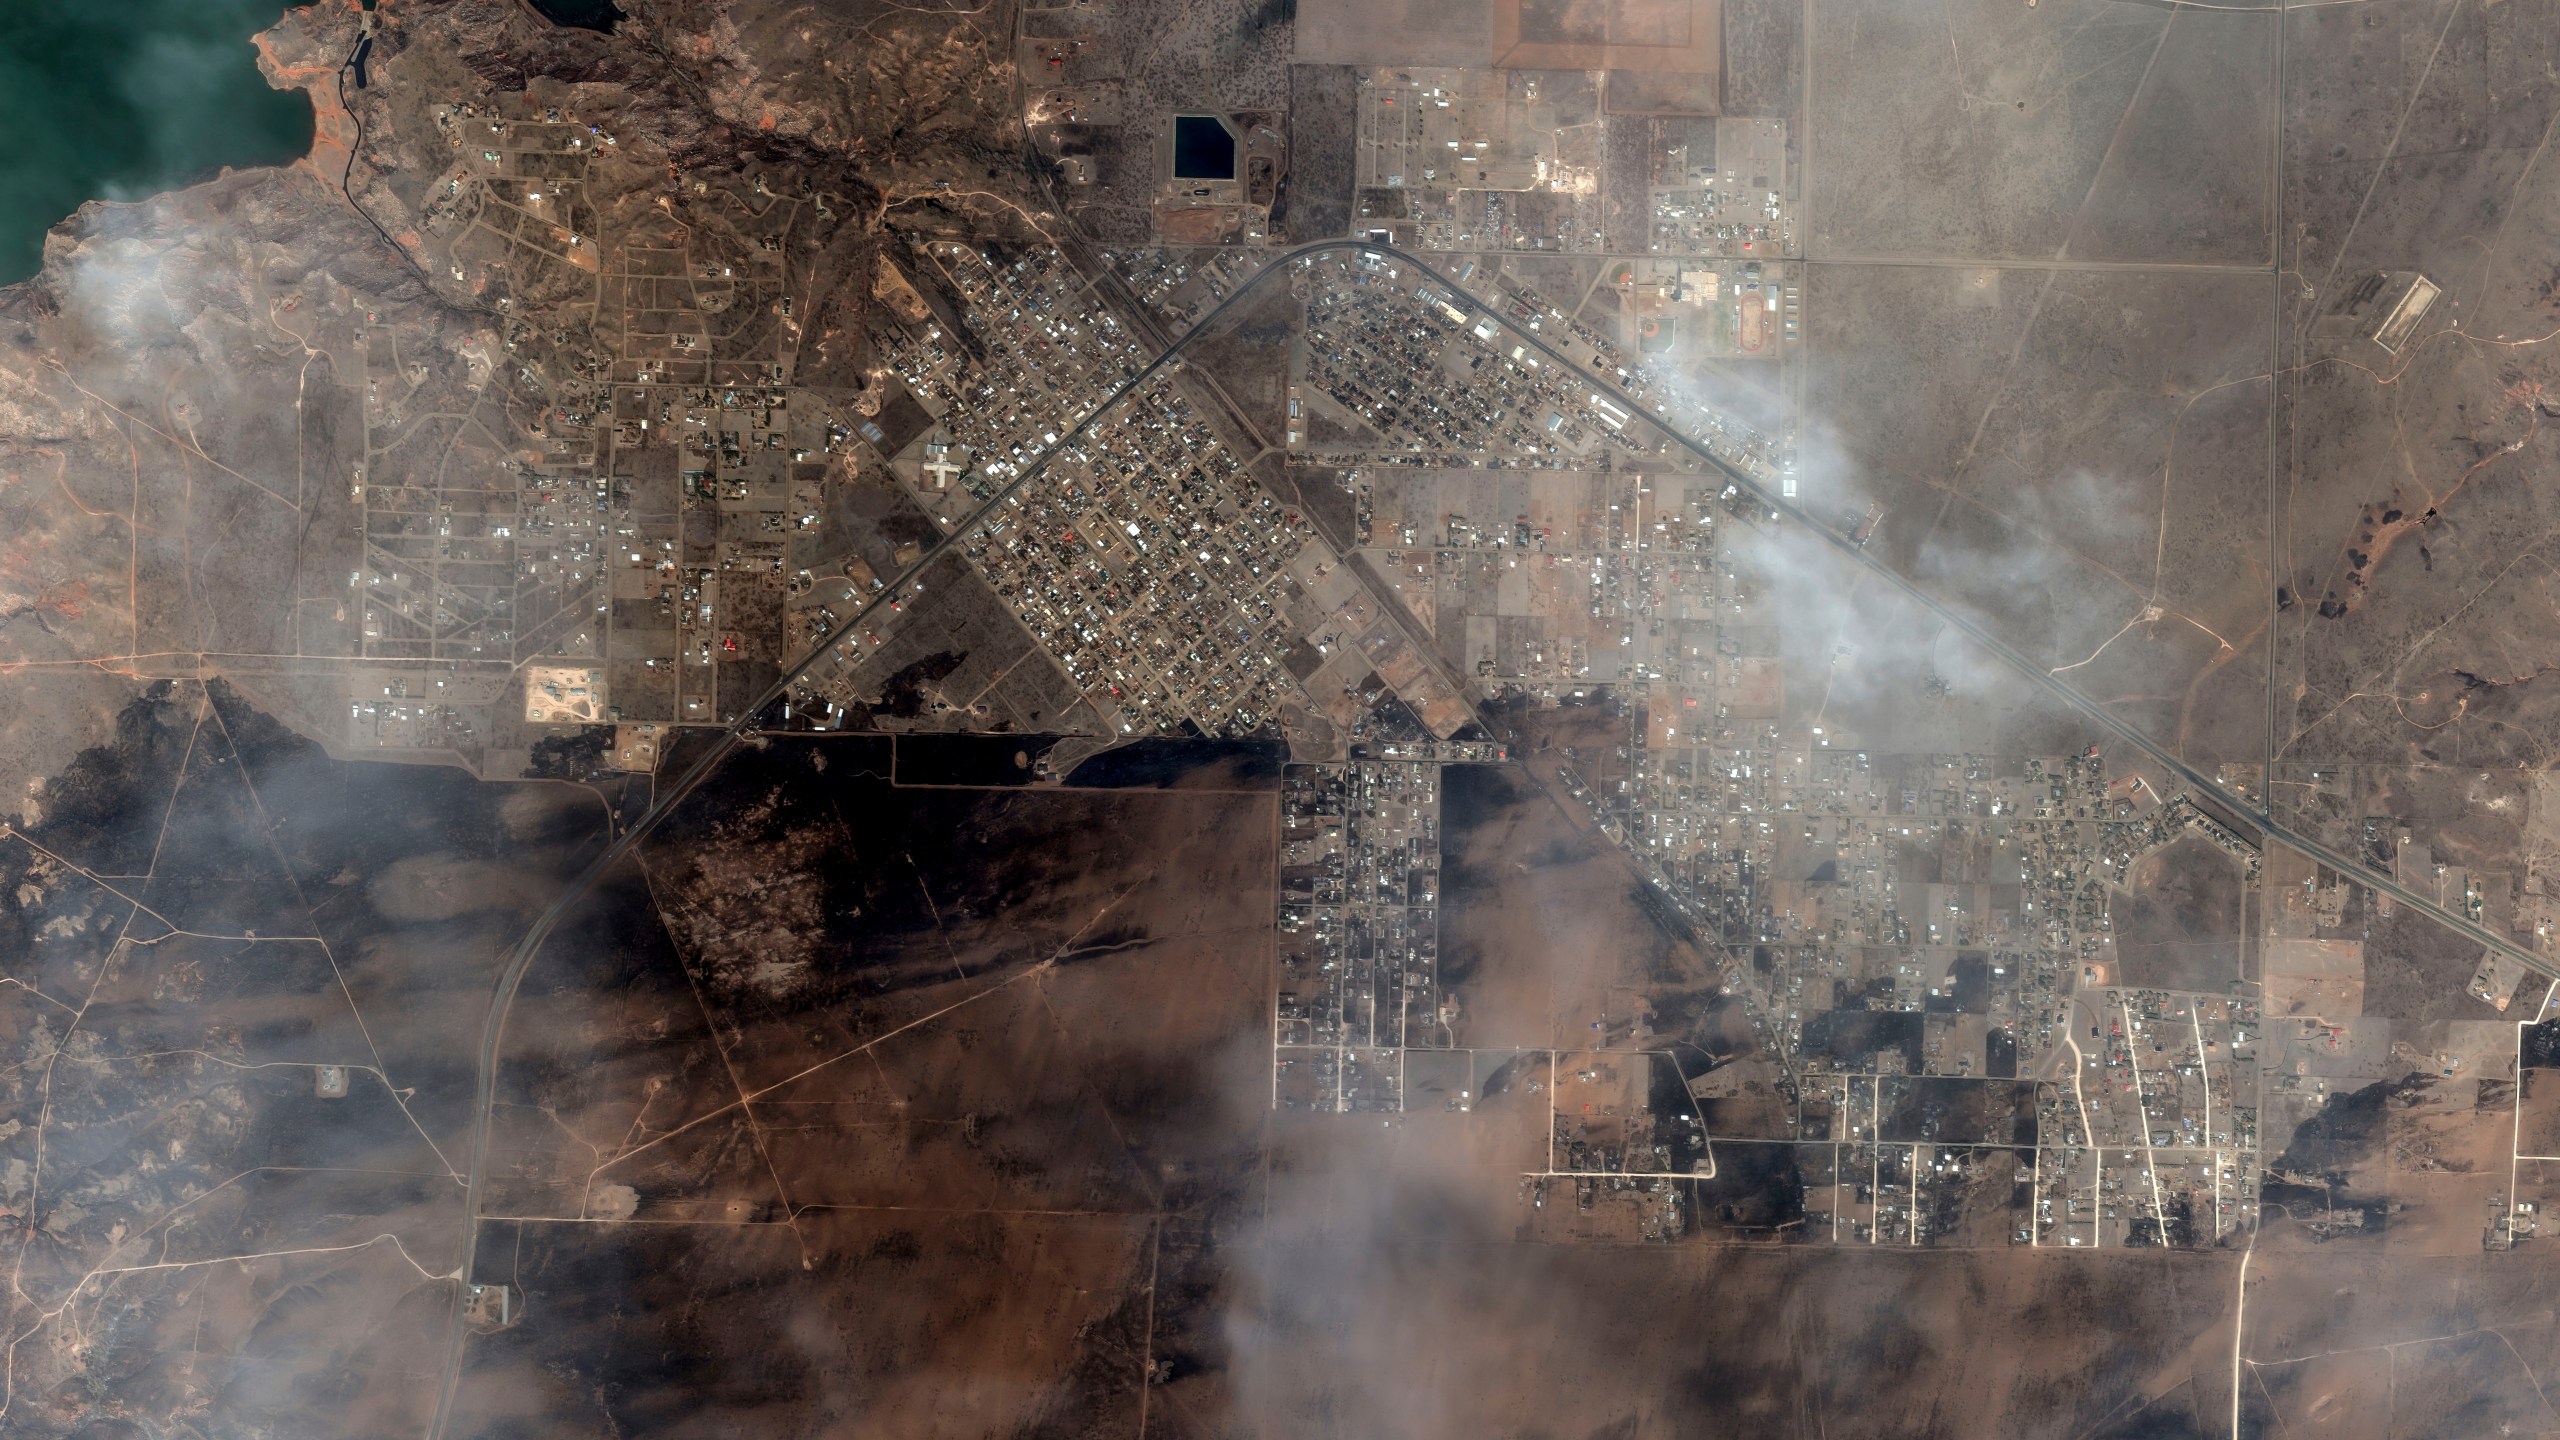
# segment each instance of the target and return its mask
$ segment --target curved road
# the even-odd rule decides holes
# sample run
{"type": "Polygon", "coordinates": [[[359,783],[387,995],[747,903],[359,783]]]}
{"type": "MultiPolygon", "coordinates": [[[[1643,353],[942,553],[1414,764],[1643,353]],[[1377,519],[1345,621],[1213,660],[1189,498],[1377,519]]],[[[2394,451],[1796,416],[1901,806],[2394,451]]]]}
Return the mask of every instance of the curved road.
{"type": "MultiPolygon", "coordinates": [[[[478,1206],[486,1175],[498,1058],[510,1005],[535,957],[571,906],[662,822],[755,727],[757,718],[878,606],[911,592],[917,576],[966,537],[1004,502],[1045,473],[1048,463],[1116,404],[1174,362],[1193,339],[1211,331],[1218,319],[1300,258],[1351,249],[1389,256],[1449,291],[1454,305],[1493,313],[1446,274],[1408,252],[1377,241],[1326,240],[1281,251],[1130,378],[1111,390],[1017,477],[988,498],[826,639],[800,658],[717,735],[715,742],[656,794],[647,810],[594,859],[527,931],[496,978],[480,1050],[466,1176],[463,1242],[455,1279],[467,1286],[476,1260],[478,1206]]],[[[2550,977],[2560,978],[2560,965],[2513,943],[2335,849],[2287,828],[2253,802],[2188,764],[2147,734],[2084,695],[1990,633],[1980,622],[1941,601],[1799,506],[1768,492],[1757,478],[1725,461],[1611,382],[1571,362],[1539,335],[1504,324],[1510,333],[1754,497],[1770,511],[1797,522],[1893,590],[1926,610],[2119,741],[2136,748],[2193,790],[2209,794],[2272,840],[2295,849],[2550,977]]],[[[467,1331],[457,1296],[427,1440],[442,1440],[458,1389],[467,1331]]]]}

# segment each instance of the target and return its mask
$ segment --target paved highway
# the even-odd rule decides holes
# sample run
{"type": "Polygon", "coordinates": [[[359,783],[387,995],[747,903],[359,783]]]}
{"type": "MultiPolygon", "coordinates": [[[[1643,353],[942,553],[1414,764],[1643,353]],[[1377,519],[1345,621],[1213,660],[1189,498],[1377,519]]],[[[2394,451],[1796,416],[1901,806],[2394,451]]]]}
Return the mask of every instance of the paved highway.
{"type": "MultiPolygon", "coordinates": [[[[498,1058],[510,1004],[541,947],[571,907],[667,817],[755,727],[763,712],[784,698],[797,680],[825,660],[833,646],[884,604],[911,593],[917,577],[970,534],[1012,495],[1044,474],[1048,464],[1117,403],[1155,377],[1229,309],[1256,292],[1261,281],[1287,268],[1278,259],[1239,287],[1129,379],[1114,388],[1010,482],[969,513],[951,532],[929,547],[889,585],[799,659],[719,733],[708,748],[655,795],[649,807],[611,842],[537,919],[510,954],[496,980],[477,1062],[476,1090],[466,1171],[464,1239],[456,1280],[467,1286],[476,1261],[478,1205],[485,1182],[498,1058]]],[[[430,1420],[429,1440],[442,1440],[459,1383],[466,1332],[459,1295],[453,1308],[438,1397],[430,1420]]],[[[1288,251],[1286,258],[1353,246],[1353,242],[1323,242],[1288,251]]]]}
{"type": "MultiPolygon", "coordinates": [[[[1011,496],[1040,477],[1049,463],[1116,403],[1155,377],[1230,309],[1286,273],[1296,259],[1339,251],[1367,251],[1390,257],[1437,283],[1468,309],[1487,310],[1456,281],[1410,253],[1377,241],[1328,240],[1290,248],[1248,279],[1065,432],[1017,477],[971,512],[830,636],[805,654],[748,706],[594,859],[528,930],[496,977],[479,1052],[466,1175],[464,1237],[456,1279],[467,1286],[476,1264],[478,1208],[486,1177],[498,1060],[510,1005],[535,957],[568,910],[689,796],[756,726],[757,719],[879,605],[910,593],[917,577],[968,535],[1011,496]]],[[[1798,523],[1897,593],[1924,608],[2111,736],[2141,751],[2194,790],[2212,797],[2265,834],[2548,976],[2560,979],[2560,965],[2468,920],[2346,855],[2280,824],[2254,801],[2197,770],[2149,736],[1999,640],[1974,618],[1934,597],[1832,528],[1764,488],[1757,478],[1723,460],[1607,379],[1571,362],[1538,334],[1509,327],[1515,337],[1577,376],[1782,516],[1798,523]]],[[[467,1332],[457,1292],[428,1438],[442,1440],[458,1391],[467,1332]]]]}

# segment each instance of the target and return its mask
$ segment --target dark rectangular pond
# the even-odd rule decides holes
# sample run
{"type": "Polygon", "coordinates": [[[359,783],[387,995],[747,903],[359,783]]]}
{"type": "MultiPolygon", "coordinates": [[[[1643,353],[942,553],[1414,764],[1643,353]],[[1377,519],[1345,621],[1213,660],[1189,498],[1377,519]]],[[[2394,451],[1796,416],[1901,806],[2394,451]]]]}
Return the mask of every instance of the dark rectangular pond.
{"type": "Polygon", "coordinates": [[[1185,116],[1175,117],[1173,176],[1178,180],[1232,180],[1236,175],[1236,143],[1223,123],[1214,116],[1185,116]]]}
{"type": "Polygon", "coordinates": [[[555,25],[611,33],[617,23],[626,16],[609,0],[532,0],[533,7],[555,25]]]}

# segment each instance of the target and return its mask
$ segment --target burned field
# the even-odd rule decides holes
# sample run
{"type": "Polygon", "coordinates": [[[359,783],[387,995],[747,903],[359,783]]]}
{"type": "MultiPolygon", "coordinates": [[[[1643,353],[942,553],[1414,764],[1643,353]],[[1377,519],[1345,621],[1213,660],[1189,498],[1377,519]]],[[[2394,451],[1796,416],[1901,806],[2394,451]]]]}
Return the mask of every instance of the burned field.
{"type": "MultiPolygon", "coordinates": [[[[1830,1434],[1971,1436],[2023,1417],[2107,1433],[2209,1433],[2228,1408],[2230,1254],[2070,1255],[2006,1247],[2012,1145],[2036,1143],[2024,1082],[1911,1077],[1885,1095],[1888,1184],[1915,1179],[1954,1250],[1772,1244],[1846,1168],[1829,1142],[1716,1143],[1717,1179],[1681,1181],[1691,1218],[1668,1248],[1619,1238],[1605,1189],[1586,1215],[1560,1180],[1541,1210],[1522,1198],[1555,1091],[1625,1084],[1620,1114],[1574,1130],[1605,1149],[1693,1106],[1719,1135],[1830,1121],[1822,1105],[1781,1103],[1695,948],[1618,887],[1560,884],[1542,910],[1606,961],[1529,1005],[1521,946],[1552,953],[1492,878],[1603,863],[1519,769],[1453,770],[1449,925],[1474,956],[1452,993],[1522,1036],[1450,1072],[1474,1104],[1372,1129],[1270,1115],[1265,1085],[1272,806],[1268,792],[896,787],[884,739],[786,739],[743,753],[652,842],[578,902],[516,999],[501,1076],[481,1283],[506,1286],[505,1319],[475,1323],[459,1422],[484,1433],[816,1429],[853,1412],[894,1430],[1045,1433],[1216,1433],[1209,1417],[1250,1415],[1267,1435],[1321,1429],[1347,1408],[1424,1435],[1533,1423],[1644,1436],[1813,1414],[1830,1434]],[[740,920],[748,903],[806,917],[799,952],[740,920]],[[1917,1366],[1934,1378],[1925,1395],[1874,1381],[1917,1366]],[[1419,1395],[1399,1377],[1418,1362],[1446,1379],[1419,1395]],[[1629,1377],[1611,1388],[1571,1383],[1602,1363],[1629,1377]]],[[[636,798],[607,787],[487,786],[450,771],[330,762],[226,693],[171,688],[135,709],[16,845],[8,889],[17,1035],[58,1050],[48,1089],[22,1097],[11,1153],[45,1131],[43,1224],[20,1285],[130,1339],[111,1383],[123,1395],[238,1370],[252,1333],[293,1343],[313,1384],[330,1364],[378,1377],[321,1403],[227,1380],[219,1413],[290,1435],[390,1434],[424,1397],[403,1353],[433,1342],[451,1293],[429,1279],[453,1250],[467,1052],[489,976],[451,958],[496,954],[636,798]],[[156,801],[170,828],[155,848],[116,838],[156,801]],[[344,963],[344,982],[292,954],[306,930],[344,963]],[[180,1268],[128,1274],[135,1234],[180,1268]],[[88,995],[76,1029],[33,993],[88,995]],[[304,1252],[192,1269],[189,1256],[304,1252]],[[348,1060],[342,1098],[321,1069],[348,1060]]],[[[2390,1246],[2413,1223],[2375,1203],[2372,1227],[2322,1242],[2280,1227],[2253,1268],[2244,1406],[2328,1414],[2334,1346],[2405,1339],[2404,1419],[2431,1393],[2458,1415],[2524,1415],[2553,1334],[2529,1309],[2528,1269],[2477,1271],[2469,1300],[2520,1354],[2436,1336],[2456,1294],[2390,1246]],[[2351,1315],[2310,1303],[2345,1265],[2351,1315]]],[[[2284,1157],[2334,1218],[2406,1125],[2383,1090],[2344,1099],[2284,1157]]],[[[21,1369],[64,1417],[90,1382],[21,1369]]],[[[2549,1129],[2536,1083],[2527,1126],[2549,1129]]]]}
{"type": "Polygon", "coordinates": [[[1712,1035],[1705,1008],[1673,1032],[1645,1020],[1645,1002],[1656,994],[1684,996],[1665,1007],[1690,1005],[1689,994],[1711,986],[1711,959],[1685,934],[1677,916],[1639,899],[1641,881],[1619,858],[1600,846],[1524,770],[1507,767],[1456,767],[1446,772],[1446,907],[1443,919],[1443,975],[1457,999],[1459,1044],[1475,1048],[1572,1047],[1629,1040],[1641,1031],[1653,1042],[1712,1035]]]}
{"type": "Polygon", "coordinates": [[[313,162],[87,215],[62,233],[47,285],[0,299],[0,798],[0,1434],[38,1436],[884,1436],[2133,1437],[2557,1433],[2550,1206],[2560,1203],[2560,1033],[2539,964],[2555,902],[2553,451],[2555,0],[2249,7],[1510,0],[1392,10],[1271,0],[998,8],[629,4],[618,37],[491,3],[293,10],[265,58],[325,107],[313,162]],[[328,66],[363,25],[373,81],[351,100],[328,66]]]}
{"type": "Polygon", "coordinates": [[[1071,1414],[1082,1423],[1131,1424],[1152,1352],[1171,1397],[1216,1385],[1214,1355],[1212,1232],[1235,1222],[1256,1164],[1270,953],[1272,799],[1266,794],[893,787],[885,739],[780,741],[730,762],[552,942],[519,999],[502,1078],[506,1180],[486,1239],[516,1258],[528,1304],[556,1307],[560,1324],[494,1338],[473,1355],[474,1394],[539,1397],[540,1413],[566,1419],[601,1385],[672,1424],[799,1424],[853,1406],[894,1430],[948,1424],[1001,1430],[1071,1414]],[[681,1372],[622,1366],[673,1348],[695,1356],[681,1372]]]}
{"type": "MultiPolygon", "coordinates": [[[[974,1414],[984,1426],[1123,1422],[1150,1378],[1176,1398],[1219,1386],[1218,1235],[1242,1213],[1263,1118],[1254,1105],[1268,992],[1272,803],[1267,793],[1149,788],[1063,792],[893,788],[886,741],[859,739],[748,751],[641,855],[579,896],[509,1014],[480,1224],[486,1310],[475,1310],[462,1424],[578,1426],[601,1404],[617,1424],[805,1423],[852,1405],[876,1417],[974,1414]],[[786,918],[805,950],[742,917],[786,918]]],[[[11,1210],[36,1217],[16,1266],[22,1335],[112,1325],[117,1344],[74,1369],[22,1347],[12,1381],[37,1434],[83,1433],[91,1395],[179,1394],[214,1372],[222,1424],[314,1437],[395,1432],[431,1400],[431,1377],[396,1357],[435,1346],[451,1312],[471,1067],[496,964],[543,903],[561,894],[647,784],[487,786],[454,769],[332,762],[221,687],[163,685],[123,713],[114,744],[87,752],[47,791],[44,816],[7,834],[5,1024],[36,1065],[11,1071],[2,1162],[11,1210]],[[299,1357],[249,1384],[239,1358],[255,1335],[299,1357]],[[308,1388],[330,1372],[368,1377],[314,1404],[308,1388]]]]}
{"type": "Polygon", "coordinates": [[[85,751],[43,791],[41,813],[0,837],[0,1021],[20,1062],[0,1082],[0,1203],[21,1220],[13,1245],[11,1424],[36,1435],[93,1433],[98,1405],[195,1394],[215,1428],[316,1435],[377,1433],[418,1412],[421,1376],[398,1357],[433,1340],[446,1314],[462,1209],[454,1158],[469,1124],[469,1050],[503,946],[598,847],[619,794],[556,786],[485,787],[458,770],[336,763],[220,685],[166,682],[120,713],[112,743],[85,751]],[[85,1357],[57,1342],[69,1325],[111,1340],[85,1357]],[[279,1358],[247,1362],[266,1343],[279,1358]]]}

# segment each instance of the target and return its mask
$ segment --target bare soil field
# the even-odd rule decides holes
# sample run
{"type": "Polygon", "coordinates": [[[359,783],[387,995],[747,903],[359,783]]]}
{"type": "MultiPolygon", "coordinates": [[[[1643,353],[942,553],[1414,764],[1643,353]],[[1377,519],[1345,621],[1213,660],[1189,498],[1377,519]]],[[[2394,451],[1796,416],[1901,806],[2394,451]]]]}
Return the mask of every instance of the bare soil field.
{"type": "MultiPolygon", "coordinates": [[[[2090,259],[2264,266],[2269,258],[2276,102],[2273,12],[2128,10],[2089,0],[2056,0],[2028,9],[1983,0],[1929,12],[1878,0],[1822,0],[1813,7],[1809,40],[1811,257],[1926,256],[1990,263],[2005,259],[2090,259]]],[[[2256,314],[2265,323],[2267,294],[2261,278],[2256,314]]]]}
{"type": "Polygon", "coordinates": [[[2240,863],[2209,841],[2191,837],[2143,859],[2129,878],[2130,898],[2110,907],[2123,985],[2222,993],[2241,978],[2241,955],[2243,878],[2240,863]]]}
{"type": "Polygon", "coordinates": [[[1814,264],[1808,277],[1808,402],[1827,433],[1802,489],[1818,514],[1883,508],[1871,549],[1939,598],[1967,610],[2007,643],[2204,763],[2265,753],[2267,339],[2263,279],[2223,275],[1814,264]]]}

